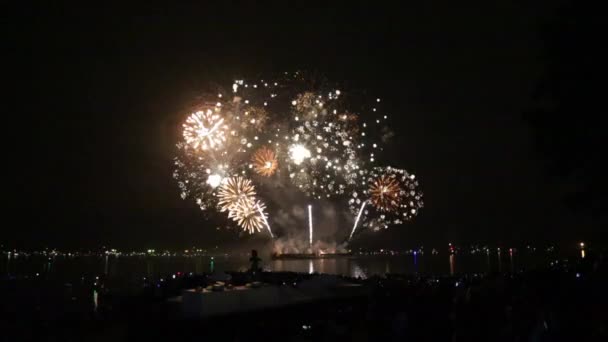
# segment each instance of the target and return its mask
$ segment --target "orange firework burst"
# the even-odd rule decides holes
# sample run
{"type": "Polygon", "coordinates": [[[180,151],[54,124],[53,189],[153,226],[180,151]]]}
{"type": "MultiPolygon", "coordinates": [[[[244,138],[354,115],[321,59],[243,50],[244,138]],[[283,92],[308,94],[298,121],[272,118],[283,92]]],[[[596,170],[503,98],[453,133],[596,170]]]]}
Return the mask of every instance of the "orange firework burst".
{"type": "Polygon", "coordinates": [[[400,193],[401,189],[398,180],[393,177],[382,175],[371,183],[369,190],[371,203],[379,210],[388,212],[398,208],[400,203],[400,193]]]}
{"type": "Polygon", "coordinates": [[[256,151],[252,157],[252,161],[255,171],[259,174],[267,177],[272,176],[275,172],[277,168],[278,164],[274,151],[267,147],[263,146],[256,151]]]}

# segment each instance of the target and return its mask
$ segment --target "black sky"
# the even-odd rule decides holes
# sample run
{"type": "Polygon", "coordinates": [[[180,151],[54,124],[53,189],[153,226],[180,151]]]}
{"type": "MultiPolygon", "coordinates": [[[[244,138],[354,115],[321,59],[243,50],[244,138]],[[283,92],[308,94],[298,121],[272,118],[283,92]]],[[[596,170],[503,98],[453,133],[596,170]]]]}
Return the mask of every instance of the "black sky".
{"type": "Polygon", "coordinates": [[[4,243],[22,245],[84,246],[106,244],[128,247],[202,245],[237,240],[235,233],[217,231],[203,220],[197,207],[181,200],[171,175],[174,147],[187,105],[207,83],[302,69],[320,71],[329,79],[382,97],[394,107],[392,116],[398,137],[392,163],[417,173],[423,183],[426,208],[413,224],[369,237],[369,243],[407,245],[420,242],[469,241],[503,242],[581,237],[571,229],[571,217],[544,180],[527,125],[522,118],[541,73],[539,28],[554,9],[528,6],[527,2],[497,1],[481,2],[473,6],[437,0],[390,7],[380,3],[314,6],[309,2],[268,6],[223,1],[219,4],[113,7],[63,7],[55,5],[12,8],[2,14],[5,38],[3,61],[7,99],[4,128],[8,192],[4,197],[4,206],[14,223],[3,229],[4,243]]]}

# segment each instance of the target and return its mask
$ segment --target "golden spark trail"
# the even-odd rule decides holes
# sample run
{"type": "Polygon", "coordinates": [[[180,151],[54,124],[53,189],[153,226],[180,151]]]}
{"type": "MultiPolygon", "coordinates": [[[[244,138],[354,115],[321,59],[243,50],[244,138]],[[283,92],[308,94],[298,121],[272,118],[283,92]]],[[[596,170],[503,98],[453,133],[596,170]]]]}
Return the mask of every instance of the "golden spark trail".
{"type": "Polygon", "coordinates": [[[357,217],[350,235],[349,240],[353,238],[352,237],[355,231],[359,221],[364,208],[367,203],[367,201],[364,201],[358,213],[357,217]]]}
{"type": "Polygon", "coordinates": [[[264,214],[261,209],[258,203],[257,207],[260,214],[270,234],[271,238],[274,238],[274,236],[269,225],[265,215],[264,214]]]}
{"type": "Polygon", "coordinates": [[[310,205],[308,205],[309,226],[309,240],[310,246],[312,249],[313,237],[313,233],[312,214],[312,206],[310,205]]]}

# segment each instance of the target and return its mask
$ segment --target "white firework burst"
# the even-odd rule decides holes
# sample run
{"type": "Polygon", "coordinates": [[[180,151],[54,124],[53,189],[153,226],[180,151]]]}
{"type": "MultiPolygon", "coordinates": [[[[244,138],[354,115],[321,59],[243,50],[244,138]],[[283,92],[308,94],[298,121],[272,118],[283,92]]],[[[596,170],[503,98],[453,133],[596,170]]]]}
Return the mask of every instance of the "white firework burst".
{"type": "Polygon", "coordinates": [[[224,120],[218,112],[214,110],[209,109],[205,111],[198,111],[190,115],[183,126],[183,136],[186,142],[195,149],[208,150],[219,149],[226,140],[226,135],[227,125],[224,124],[224,120]]]}

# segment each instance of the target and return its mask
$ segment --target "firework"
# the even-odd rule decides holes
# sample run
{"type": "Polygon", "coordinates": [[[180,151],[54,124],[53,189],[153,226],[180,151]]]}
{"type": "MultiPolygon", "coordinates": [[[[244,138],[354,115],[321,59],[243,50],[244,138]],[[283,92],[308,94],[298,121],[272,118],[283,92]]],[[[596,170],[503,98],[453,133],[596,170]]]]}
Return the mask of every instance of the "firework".
{"type": "Polygon", "coordinates": [[[235,176],[226,179],[219,187],[217,194],[219,200],[218,204],[222,212],[227,211],[231,211],[232,207],[239,204],[239,201],[244,201],[255,202],[255,189],[251,181],[240,176],[235,176]]]}
{"type": "Polygon", "coordinates": [[[259,169],[264,175],[271,175],[277,171],[278,165],[276,154],[280,151],[280,146],[276,145],[274,127],[268,124],[269,114],[265,106],[273,99],[272,86],[265,82],[263,87],[255,84],[248,84],[243,81],[235,81],[232,87],[232,93],[220,90],[215,95],[205,94],[201,95],[202,102],[192,106],[196,108],[183,125],[183,142],[178,143],[178,155],[175,159],[174,177],[178,183],[182,198],[187,199],[192,198],[204,210],[217,207],[221,212],[227,212],[233,219],[237,213],[244,226],[251,227],[250,221],[255,222],[255,215],[247,215],[247,206],[240,204],[241,211],[232,210],[243,197],[253,199],[255,191],[250,179],[250,172],[254,171],[252,154],[263,142],[269,146],[268,150],[275,152],[274,157],[267,153],[261,155],[265,160],[263,168],[259,169]]]}
{"type": "MultiPolygon", "coordinates": [[[[359,226],[375,229],[402,222],[413,217],[422,206],[422,194],[418,192],[416,180],[402,170],[374,167],[381,146],[392,134],[383,123],[388,116],[380,113],[380,99],[375,99],[371,107],[363,94],[344,93],[339,90],[326,88],[326,82],[302,73],[286,74],[282,79],[272,82],[261,80],[249,82],[239,80],[214,94],[202,94],[201,99],[183,125],[183,142],[178,145],[174,176],[181,191],[182,198],[193,198],[202,209],[217,208],[249,233],[258,232],[265,227],[274,237],[263,211],[264,206],[257,196],[252,180],[259,181],[261,187],[286,179],[308,196],[315,199],[353,195],[348,203],[356,218],[351,237],[359,226]],[[253,177],[254,173],[267,178],[253,177]],[[278,173],[289,177],[277,177],[278,173]]],[[[309,241],[312,245],[312,207],[309,205],[309,241]]]]}
{"type": "Polygon", "coordinates": [[[274,238],[274,234],[273,234],[271,229],[268,223],[267,218],[262,209],[259,205],[257,207],[258,211],[260,214],[270,234],[271,238],[274,238]]]}
{"type": "Polygon", "coordinates": [[[192,113],[183,126],[184,127],[183,136],[185,141],[195,149],[207,150],[219,148],[226,140],[225,132],[227,127],[224,123],[224,119],[217,113],[213,110],[209,109],[205,111],[199,111],[192,113]]]}
{"type": "Polygon", "coordinates": [[[315,103],[318,102],[317,96],[314,93],[310,92],[304,92],[306,93],[299,94],[297,95],[297,99],[292,102],[292,106],[293,104],[299,112],[305,112],[311,109],[315,110],[315,103]]]}
{"type": "Polygon", "coordinates": [[[278,162],[275,155],[274,151],[269,148],[265,146],[257,150],[252,157],[252,161],[254,169],[257,173],[263,176],[268,177],[273,175],[276,171],[278,166],[278,162]]]}
{"type": "Polygon", "coordinates": [[[380,211],[393,211],[399,207],[401,199],[400,195],[401,191],[399,183],[394,174],[389,175],[383,175],[372,181],[368,190],[372,204],[380,211]]]}
{"type": "Polygon", "coordinates": [[[183,199],[194,199],[197,204],[203,211],[215,207],[217,203],[217,198],[215,194],[216,182],[221,180],[222,176],[218,174],[211,174],[211,170],[207,168],[205,164],[197,157],[195,151],[187,144],[179,143],[177,147],[179,154],[174,159],[175,169],[173,173],[173,177],[176,181],[181,192],[180,195],[183,199]]]}
{"type": "Polygon", "coordinates": [[[296,145],[292,145],[289,149],[290,155],[291,160],[297,165],[299,165],[306,159],[311,157],[311,154],[309,150],[304,147],[305,146],[298,144],[294,144],[296,145]]]}
{"type": "Polygon", "coordinates": [[[265,128],[268,117],[268,112],[263,108],[253,106],[249,107],[246,107],[243,111],[242,117],[239,117],[240,125],[241,129],[251,129],[256,131],[260,131],[265,128]]]}
{"type": "Polygon", "coordinates": [[[264,213],[263,211],[265,207],[261,202],[247,197],[243,197],[230,207],[228,214],[228,217],[237,222],[240,227],[251,234],[261,231],[264,226],[264,213]]]}
{"type": "Polygon", "coordinates": [[[213,188],[216,188],[220,185],[222,181],[222,177],[218,174],[210,174],[207,178],[206,184],[213,188]]]}
{"type": "Polygon", "coordinates": [[[287,159],[290,178],[294,184],[308,195],[314,198],[328,197],[344,194],[348,187],[355,184],[356,172],[359,163],[356,151],[358,145],[354,142],[358,137],[352,135],[353,129],[340,119],[339,108],[336,102],[338,92],[330,92],[328,96],[322,96],[315,93],[307,92],[297,96],[296,100],[292,102],[293,125],[289,139],[292,143],[288,160],[287,159]]]}
{"type": "Polygon", "coordinates": [[[350,234],[349,239],[349,240],[352,239],[353,235],[354,234],[357,227],[362,213],[364,208],[367,203],[367,201],[364,201],[360,208],[353,226],[353,228],[350,234]]]}
{"type": "Polygon", "coordinates": [[[410,220],[417,215],[420,209],[424,207],[423,195],[419,188],[419,183],[415,176],[402,169],[376,167],[368,171],[362,171],[362,191],[353,191],[349,204],[352,213],[357,215],[357,224],[361,218],[361,226],[375,230],[387,228],[391,225],[398,225],[410,220]],[[372,205],[364,209],[368,200],[372,205]]]}
{"type": "Polygon", "coordinates": [[[265,206],[260,201],[247,197],[242,197],[234,204],[230,208],[228,217],[237,222],[240,227],[251,234],[262,231],[266,221],[264,212],[265,206]]]}
{"type": "Polygon", "coordinates": [[[313,236],[313,232],[312,213],[312,206],[310,205],[308,205],[308,209],[309,227],[309,243],[311,248],[312,248],[313,236]]]}

